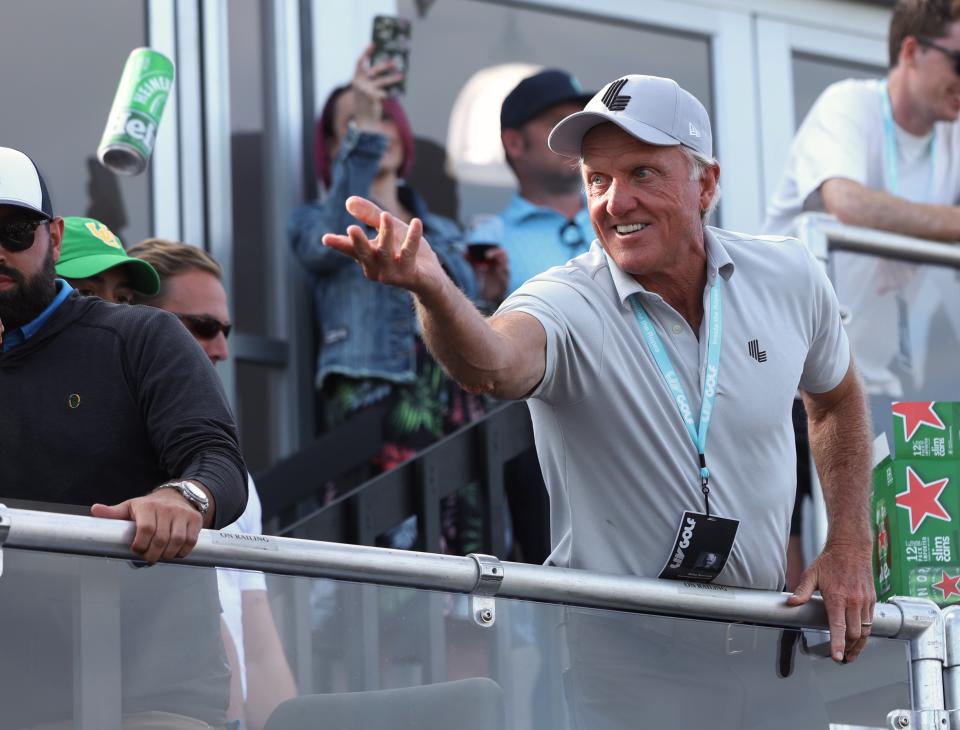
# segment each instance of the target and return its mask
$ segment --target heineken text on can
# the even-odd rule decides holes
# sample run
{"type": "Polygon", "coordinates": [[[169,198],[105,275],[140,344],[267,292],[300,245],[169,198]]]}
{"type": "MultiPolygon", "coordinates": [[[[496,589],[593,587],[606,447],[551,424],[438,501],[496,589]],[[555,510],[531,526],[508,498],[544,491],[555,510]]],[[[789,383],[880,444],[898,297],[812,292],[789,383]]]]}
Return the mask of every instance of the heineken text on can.
{"type": "Polygon", "coordinates": [[[161,53],[148,48],[138,48],[132,51],[126,62],[98,150],[98,156],[102,164],[115,172],[130,175],[138,174],[145,169],[153,149],[161,116],[174,80],[174,63],[161,53]]]}

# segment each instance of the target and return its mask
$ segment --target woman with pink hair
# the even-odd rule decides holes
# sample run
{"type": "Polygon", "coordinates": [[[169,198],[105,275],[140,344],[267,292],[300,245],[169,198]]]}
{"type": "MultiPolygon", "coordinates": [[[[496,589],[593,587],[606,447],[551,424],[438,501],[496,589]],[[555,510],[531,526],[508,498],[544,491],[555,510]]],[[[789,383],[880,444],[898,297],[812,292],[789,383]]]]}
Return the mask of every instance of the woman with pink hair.
{"type": "MultiPolygon", "coordinates": [[[[398,101],[387,96],[384,89],[400,79],[389,61],[370,65],[371,46],[360,57],[351,83],[332,91],[315,126],[315,159],[317,175],[327,191],[323,199],[297,208],[289,225],[290,240],[298,260],[311,273],[320,339],[315,385],[323,397],[323,429],[331,428],[363,409],[387,401],[385,431],[388,438],[374,464],[375,471],[387,469],[413,456],[418,450],[485,412],[483,400],[460,389],[430,356],[419,335],[412,300],[406,291],[369,282],[351,259],[323,245],[321,239],[326,232],[340,232],[357,223],[343,207],[351,195],[365,196],[405,222],[417,217],[423,221],[425,234],[451,279],[471,298],[476,298],[476,277],[465,255],[462,231],[456,222],[431,213],[422,199],[404,180],[413,165],[414,141],[407,117],[398,101]]],[[[417,527],[409,521],[388,540],[393,547],[412,547],[417,527]]],[[[461,530],[452,549],[470,551],[472,541],[461,530]]],[[[350,485],[344,484],[330,491],[337,492],[350,485]]]]}

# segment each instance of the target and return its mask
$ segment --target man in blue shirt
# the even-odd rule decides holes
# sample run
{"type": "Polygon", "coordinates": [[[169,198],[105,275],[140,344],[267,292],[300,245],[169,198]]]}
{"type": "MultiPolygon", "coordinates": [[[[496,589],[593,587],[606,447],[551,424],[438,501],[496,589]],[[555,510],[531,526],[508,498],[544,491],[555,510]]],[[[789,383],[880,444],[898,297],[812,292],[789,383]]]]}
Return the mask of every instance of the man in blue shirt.
{"type": "Polygon", "coordinates": [[[468,245],[495,244],[505,248],[509,260],[510,280],[505,294],[509,294],[531,277],[587,251],[595,236],[584,202],[582,183],[577,165],[552,153],[547,146],[547,138],[552,128],[563,118],[582,109],[589,97],[570,73],[556,69],[546,69],[521,81],[505,99],[501,109],[501,138],[507,162],[517,177],[519,189],[506,209],[476,226],[468,235],[468,245]]]}

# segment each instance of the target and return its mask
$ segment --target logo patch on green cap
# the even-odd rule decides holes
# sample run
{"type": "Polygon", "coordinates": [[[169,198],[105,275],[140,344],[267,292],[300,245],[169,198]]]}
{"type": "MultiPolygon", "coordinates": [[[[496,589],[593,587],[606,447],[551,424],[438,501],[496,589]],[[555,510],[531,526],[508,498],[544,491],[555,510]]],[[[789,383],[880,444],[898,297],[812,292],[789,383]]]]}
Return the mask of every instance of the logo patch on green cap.
{"type": "Polygon", "coordinates": [[[85,223],[85,227],[89,230],[91,234],[107,245],[122,251],[124,250],[120,241],[110,229],[104,224],[94,220],[90,220],[85,223]]]}

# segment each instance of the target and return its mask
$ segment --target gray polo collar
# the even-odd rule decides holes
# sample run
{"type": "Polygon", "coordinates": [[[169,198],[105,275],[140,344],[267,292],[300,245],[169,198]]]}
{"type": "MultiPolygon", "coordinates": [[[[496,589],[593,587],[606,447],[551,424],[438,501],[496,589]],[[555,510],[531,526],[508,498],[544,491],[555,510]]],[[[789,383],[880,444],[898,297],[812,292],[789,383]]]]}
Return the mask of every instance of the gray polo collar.
{"type": "MultiPolygon", "coordinates": [[[[730,279],[734,272],[735,265],[719,239],[710,227],[705,227],[705,242],[707,255],[708,273],[708,280],[713,280],[718,274],[726,280],[730,279]]],[[[603,253],[606,258],[617,294],[622,304],[629,306],[628,298],[635,293],[660,297],[648,291],[630,275],[624,272],[609,255],[604,248],[603,253]]]]}

